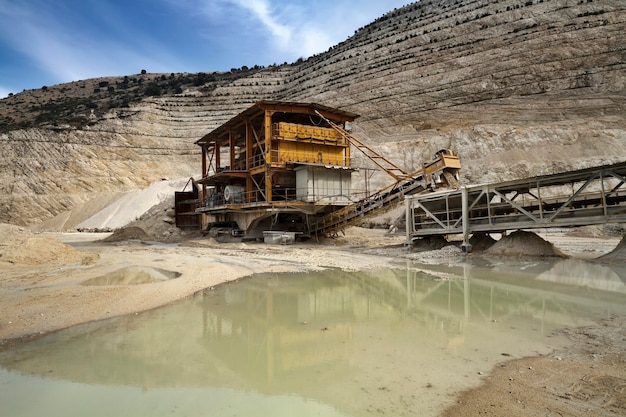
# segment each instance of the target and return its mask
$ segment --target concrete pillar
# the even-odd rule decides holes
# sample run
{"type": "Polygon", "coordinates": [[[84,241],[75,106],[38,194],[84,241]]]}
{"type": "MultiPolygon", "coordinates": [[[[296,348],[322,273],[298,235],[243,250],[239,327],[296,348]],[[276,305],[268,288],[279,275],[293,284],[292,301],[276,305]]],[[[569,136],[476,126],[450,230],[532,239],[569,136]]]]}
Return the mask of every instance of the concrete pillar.
{"type": "Polygon", "coordinates": [[[466,254],[471,253],[472,249],[471,245],[469,242],[469,210],[468,195],[468,191],[466,187],[462,187],[462,219],[463,241],[461,247],[463,253],[466,254]]]}
{"type": "Polygon", "coordinates": [[[405,234],[406,238],[405,243],[405,247],[410,250],[411,244],[411,233],[414,227],[412,216],[412,211],[413,197],[408,195],[405,198],[405,234]]]}

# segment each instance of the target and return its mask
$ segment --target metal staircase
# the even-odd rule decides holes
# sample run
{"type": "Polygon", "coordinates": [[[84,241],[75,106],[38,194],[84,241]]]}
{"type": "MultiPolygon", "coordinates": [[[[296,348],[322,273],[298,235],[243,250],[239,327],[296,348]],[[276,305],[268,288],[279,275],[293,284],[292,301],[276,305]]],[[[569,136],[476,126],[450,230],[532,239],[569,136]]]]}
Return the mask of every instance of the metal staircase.
{"type": "Polygon", "coordinates": [[[339,126],[326,118],[320,112],[315,112],[345,138],[349,143],[357,148],[377,166],[397,181],[394,184],[370,196],[328,214],[316,218],[309,222],[308,229],[311,236],[324,235],[336,233],[348,227],[362,222],[368,217],[379,215],[396,207],[404,201],[404,196],[419,193],[443,186],[456,189],[458,185],[458,173],[460,166],[458,158],[452,151],[445,149],[440,150],[430,162],[423,164],[422,169],[410,174],[405,171],[339,126]]]}
{"type": "Polygon", "coordinates": [[[357,202],[325,215],[317,218],[309,224],[309,229],[311,236],[318,235],[326,235],[336,233],[348,227],[360,223],[369,217],[381,214],[396,207],[404,201],[404,196],[421,192],[427,189],[426,184],[421,176],[414,179],[405,181],[400,181],[387,188],[357,202]]]}

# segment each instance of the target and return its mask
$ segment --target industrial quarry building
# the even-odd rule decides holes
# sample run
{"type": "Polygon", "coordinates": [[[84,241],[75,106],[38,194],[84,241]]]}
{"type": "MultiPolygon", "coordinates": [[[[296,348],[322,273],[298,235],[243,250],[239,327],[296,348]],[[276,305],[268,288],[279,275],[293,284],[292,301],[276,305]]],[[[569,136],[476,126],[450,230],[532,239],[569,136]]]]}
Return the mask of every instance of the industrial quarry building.
{"type": "Polygon", "coordinates": [[[271,101],[260,101],[195,142],[202,148],[201,158],[202,178],[192,182],[192,191],[176,192],[176,225],[182,229],[202,229],[217,237],[260,239],[271,242],[276,239],[294,241],[296,234],[305,237],[336,232],[396,206],[404,201],[405,195],[436,189],[441,186],[457,186],[460,163],[458,157],[449,149],[440,150],[416,172],[408,173],[351,134],[352,123],[359,115],[313,103],[302,103],[271,101]],[[351,146],[357,148],[381,170],[390,175],[396,181],[390,186],[377,192],[356,197],[352,185],[352,173],[358,169],[351,164],[351,146]]]}
{"type": "Polygon", "coordinates": [[[202,148],[202,177],[194,183],[194,191],[177,196],[177,225],[183,228],[210,227],[251,238],[262,238],[264,231],[285,231],[306,233],[308,217],[326,214],[351,203],[351,175],[354,169],[351,165],[350,144],[347,138],[327,123],[328,119],[347,131],[359,115],[317,104],[270,101],[260,101],[195,142],[202,148]]]}

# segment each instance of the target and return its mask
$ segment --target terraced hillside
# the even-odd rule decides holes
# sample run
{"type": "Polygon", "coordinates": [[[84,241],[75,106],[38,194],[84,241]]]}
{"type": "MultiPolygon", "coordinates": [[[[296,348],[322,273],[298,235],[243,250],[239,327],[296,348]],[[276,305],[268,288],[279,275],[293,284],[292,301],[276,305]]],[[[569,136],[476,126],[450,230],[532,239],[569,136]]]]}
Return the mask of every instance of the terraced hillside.
{"type": "Polygon", "coordinates": [[[626,68],[624,37],[626,26],[626,3],[618,1],[514,1],[478,0],[419,2],[387,15],[359,31],[353,38],[324,55],[311,59],[292,77],[297,84],[290,93],[300,98],[334,103],[364,115],[357,125],[359,135],[389,146],[389,151],[413,149],[424,151],[417,155],[396,155],[407,161],[424,158],[436,147],[450,146],[459,152],[463,160],[465,179],[473,182],[518,177],[624,158],[624,123],[626,68]]]}
{"type": "MultiPolygon", "coordinates": [[[[236,69],[227,74],[147,74],[85,81],[21,93],[0,101],[0,146],[2,166],[0,181],[0,220],[30,225],[94,198],[146,185],[159,179],[199,175],[199,155],[193,141],[260,99],[312,101],[362,114],[355,127],[355,135],[376,146],[384,155],[411,170],[442,146],[454,149],[462,157],[464,181],[471,183],[520,177],[625,160],[626,148],[626,1],[614,0],[424,0],[390,12],[355,32],[354,36],[325,52],[290,65],[236,69]],[[84,97],[72,108],[67,97],[80,97],[84,97]],[[64,103],[63,111],[49,112],[64,103]]],[[[385,186],[390,179],[378,174],[372,187],[385,186]]]]}

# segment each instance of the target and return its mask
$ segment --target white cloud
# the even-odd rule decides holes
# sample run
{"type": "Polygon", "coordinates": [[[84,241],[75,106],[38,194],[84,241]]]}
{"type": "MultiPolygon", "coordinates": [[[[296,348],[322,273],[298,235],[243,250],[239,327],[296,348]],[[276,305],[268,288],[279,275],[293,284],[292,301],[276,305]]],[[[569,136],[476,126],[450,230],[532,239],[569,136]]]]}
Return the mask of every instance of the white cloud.
{"type": "Polygon", "coordinates": [[[303,58],[326,51],[330,47],[347,39],[359,26],[363,26],[396,7],[400,7],[407,0],[390,0],[383,2],[376,0],[317,0],[311,1],[289,0],[160,0],[188,16],[191,15],[204,21],[204,27],[198,31],[207,41],[206,45],[213,45],[214,50],[229,50],[226,46],[232,44],[228,59],[234,66],[243,57],[260,60],[259,64],[266,60],[287,61],[303,58]]]}
{"type": "Polygon", "coordinates": [[[306,57],[326,51],[329,47],[337,44],[345,40],[354,33],[358,26],[363,26],[396,7],[400,7],[405,0],[397,0],[382,2],[375,0],[319,0],[308,2],[299,2],[287,0],[205,0],[205,5],[211,5],[210,10],[214,13],[224,12],[228,5],[233,5],[249,13],[265,28],[274,48],[282,54],[288,54],[293,58],[306,57]]]}
{"type": "MultiPolygon", "coordinates": [[[[63,82],[94,77],[135,73],[145,68],[153,72],[166,71],[170,67],[181,67],[177,59],[163,45],[147,37],[140,31],[133,32],[126,28],[108,26],[110,32],[97,31],[83,22],[74,22],[71,17],[66,20],[56,18],[49,13],[59,13],[63,14],[63,10],[45,9],[30,4],[23,7],[15,6],[0,13],[0,32],[14,50],[26,57],[45,74],[56,82],[63,82]]],[[[115,21],[114,16],[107,16],[103,13],[99,13],[100,18],[107,18],[111,21],[115,21]]]]}
{"type": "Polygon", "coordinates": [[[335,43],[331,33],[313,25],[305,27],[301,27],[294,35],[294,42],[290,45],[289,52],[302,58],[306,58],[320,52],[327,50],[329,46],[335,43]]]}
{"type": "Polygon", "coordinates": [[[292,29],[285,25],[279,23],[279,21],[271,9],[269,1],[265,0],[233,0],[238,6],[250,12],[268,29],[275,40],[281,48],[286,48],[289,46],[292,36],[292,29]]]}
{"type": "Polygon", "coordinates": [[[333,28],[324,25],[324,11],[328,7],[323,5],[324,1],[312,2],[312,4],[288,1],[252,0],[202,0],[204,14],[211,24],[228,22],[239,27],[245,32],[260,31],[255,39],[257,43],[252,45],[237,45],[240,49],[262,50],[265,57],[280,56],[290,59],[309,56],[327,49],[333,42],[333,28]]]}
{"type": "MultiPolygon", "coordinates": [[[[50,16],[43,17],[41,13],[36,13],[36,9],[29,6],[20,8],[16,6],[12,9],[8,10],[2,21],[4,28],[4,38],[8,38],[13,49],[32,61],[45,72],[61,79],[69,79],[82,71],[76,67],[76,60],[71,52],[72,44],[82,35],[77,33],[72,36],[65,27],[58,26],[50,16]]],[[[83,57],[82,51],[75,51],[83,57]]]]}
{"type": "MultiPolygon", "coordinates": [[[[21,60],[5,61],[4,67],[15,73],[18,66],[26,64],[35,81],[27,82],[41,85],[102,76],[130,74],[145,69],[151,72],[192,71],[201,68],[208,70],[245,64],[267,64],[271,62],[289,62],[323,52],[352,35],[358,26],[363,26],[399,4],[399,0],[380,1],[376,0],[316,0],[307,2],[296,0],[157,0],[148,12],[145,8],[126,6],[123,10],[105,2],[84,2],[85,7],[71,7],[70,2],[50,3],[46,0],[0,0],[0,44],[14,56],[19,56],[21,60]]],[[[0,49],[0,60],[4,53],[0,49]]],[[[5,87],[9,81],[3,80],[5,87]]]]}
{"type": "Polygon", "coordinates": [[[10,89],[0,86],[0,100],[1,98],[5,98],[12,92],[10,89]]]}

